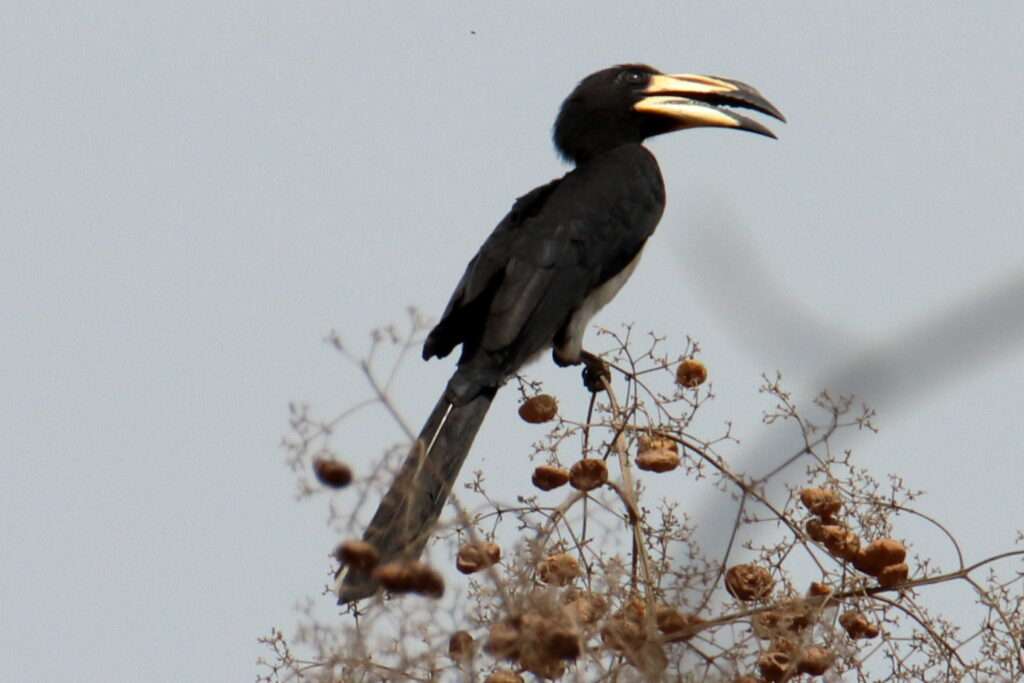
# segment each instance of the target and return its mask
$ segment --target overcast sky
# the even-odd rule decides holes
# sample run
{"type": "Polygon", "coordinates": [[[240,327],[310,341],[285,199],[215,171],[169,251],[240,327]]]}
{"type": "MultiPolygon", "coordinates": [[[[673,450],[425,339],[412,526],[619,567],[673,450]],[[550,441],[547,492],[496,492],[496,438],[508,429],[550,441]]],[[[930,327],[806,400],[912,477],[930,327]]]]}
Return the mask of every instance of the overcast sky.
{"type": "MultiPolygon", "coordinates": [[[[287,429],[287,402],[306,399],[327,414],[365,397],[357,378],[321,340],[332,327],[359,346],[373,326],[402,319],[408,304],[438,316],[467,260],[518,195],[565,172],[548,139],[557,106],[581,77],[622,61],[643,61],[667,71],[710,73],[752,82],[789,116],[776,141],[718,129],[684,132],[652,141],[666,180],[669,207],[635,277],[596,321],[701,340],[718,395],[708,430],[730,417],[745,444],[764,444],[758,375],[779,369],[804,400],[828,382],[836,390],[858,389],[880,410],[880,435],[856,442],[858,458],[880,477],[893,471],[930,494],[919,505],[946,521],[972,559],[1009,547],[1024,518],[1022,498],[1024,259],[1024,3],[845,3],[359,3],[335,2],[8,3],[0,27],[0,371],[3,468],[0,478],[0,648],[10,680],[152,681],[252,680],[259,636],[275,625],[291,630],[294,602],[319,591],[332,543],[320,502],[299,505],[278,442],[287,429]]],[[[423,420],[451,370],[451,360],[405,367],[398,403],[411,422],[423,420]]],[[[504,395],[485,425],[481,442],[527,443],[538,434],[510,417],[515,397],[504,395]]],[[[357,467],[399,437],[396,431],[360,431],[348,440],[357,467]]],[[[497,479],[516,453],[485,449],[470,459],[497,479]]],[[[555,386],[575,387],[575,376],[544,361],[530,372],[555,386]]]]}

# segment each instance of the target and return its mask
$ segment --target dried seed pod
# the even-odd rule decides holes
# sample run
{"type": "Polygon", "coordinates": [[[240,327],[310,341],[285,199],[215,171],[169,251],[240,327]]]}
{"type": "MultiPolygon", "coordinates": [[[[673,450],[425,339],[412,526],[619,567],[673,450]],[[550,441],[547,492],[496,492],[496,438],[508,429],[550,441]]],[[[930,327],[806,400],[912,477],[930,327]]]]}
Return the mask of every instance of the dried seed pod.
{"type": "Polygon", "coordinates": [[[485,652],[496,658],[518,659],[520,650],[520,633],[521,619],[517,617],[511,617],[502,621],[492,624],[489,630],[488,639],[484,646],[485,652]]]}
{"type": "Polygon", "coordinates": [[[820,582],[811,582],[807,592],[808,597],[813,598],[828,598],[835,590],[827,584],[820,582]]]}
{"type": "Polygon", "coordinates": [[[567,627],[555,620],[536,613],[527,613],[522,616],[519,625],[519,665],[526,670],[542,678],[558,678],[565,672],[564,659],[575,659],[579,654],[581,647],[578,642],[578,635],[571,627],[567,627]]]}
{"type": "Polygon", "coordinates": [[[414,593],[436,598],[442,597],[444,590],[444,582],[440,574],[422,562],[392,562],[376,568],[371,576],[383,587],[390,592],[398,594],[407,593],[414,593]]]}
{"type": "Polygon", "coordinates": [[[582,491],[590,491],[603,485],[607,482],[608,476],[607,468],[603,460],[586,458],[578,461],[570,468],[570,482],[573,487],[582,491]]]}
{"type": "Polygon", "coordinates": [[[676,442],[670,438],[652,434],[653,435],[639,437],[639,451],[642,452],[650,450],[661,450],[670,451],[674,453],[678,453],[678,446],[676,442]]]}
{"type": "Polygon", "coordinates": [[[624,618],[630,619],[639,622],[643,622],[646,614],[646,603],[641,597],[634,597],[623,604],[618,614],[624,618]]]}
{"type": "Polygon", "coordinates": [[[350,468],[342,462],[329,458],[316,458],[313,462],[313,468],[315,475],[322,485],[334,488],[342,488],[348,485],[352,480],[352,472],[350,468]]]}
{"type": "Polygon", "coordinates": [[[487,568],[497,563],[501,557],[501,549],[497,544],[489,542],[482,542],[478,543],[469,543],[462,546],[458,552],[456,565],[458,570],[464,574],[471,574],[487,568]]]}
{"type": "Polygon", "coordinates": [[[791,656],[785,652],[779,651],[770,651],[762,654],[758,659],[758,668],[763,678],[767,681],[774,682],[781,681],[791,666],[791,656]]]}
{"type": "Polygon", "coordinates": [[[611,649],[623,654],[638,651],[646,639],[643,623],[618,615],[606,621],[601,630],[602,641],[611,649]]]}
{"type": "Polygon", "coordinates": [[[557,414],[557,401],[553,396],[546,394],[540,394],[527,400],[519,407],[518,412],[521,418],[525,421],[532,424],[538,424],[547,422],[553,419],[557,414]]]}
{"type": "Polygon", "coordinates": [[[877,579],[880,586],[885,587],[892,587],[906,582],[909,574],[909,566],[905,563],[901,563],[885,566],[877,575],[877,579]]]}
{"type": "Polygon", "coordinates": [[[564,586],[570,583],[582,573],[575,557],[567,553],[562,553],[549,556],[538,565],[538,574],[541,581],[546,584],[564,586]]]}
{"type": "MultiPolygon", "coordinates": [[[[806,606],[798,602],[792,602],[787,606],[783,606],[777,609],[759,613],[752,616],[751,621],[752,630],[759,639],[777,641],[787,636],[798,634],[809,626],[811,622],[806,606]]],[[[776,649],[780,649],[776,643],[776,649]]]]}
{"type": "Polygon", "coordinates": [[[576,660],[582,652],[582,645],[579,632],[570,626],[561,624],[554,624],[552,628],[543,631],[543,645],[548,655],[564,660],[576,660]]]}
{"type": "Polygon", "coordinates": [[[570,474],[569,470],[559,467],[551,465],[541,465],[536,468],[533,473],[532,482],[536,487],[544,491],[548,491],[559,487],[567,483],[570,478],[570,474]]]}
{"type": "Polygon", "coordinates": [[[496,670],[489,675],[484,681],[484,683],[524,683],[524,679],[517,673],[507,670],[496,670]]]}
{"type": "Polygon", "coordinates": [[[879,635],[879,630],[878,626],[868,621],[867,617],[859,611],[847,611],[840,616],[839,622],[851,639],[873,639],[879,635]]]}
{"type": "Polygon", "coordinates": [[[859,553],[854,563],[856,568],[875,577],[885,567],[902,563],[906,557],[906,549],[900,541],[890,538],[883,538],[870,543],[859,553]]]}
{"type": "Polygon", "coordinates": [[[676,371],[676,382],[680,385],[686,388],[694,388],[704,383],[708,377],[708,370],[704,363],[694,358],[687,358],[680,362],[676,371]]]}
{"type": "Polygon", "coordinates": [[[751,564],[742,564],[731,567],[725,574],[725,583],[727,591],[734,597],[742,601],[750,601],[766,597],[772,592],[774,581],[769,571],[762,567],[751,564]]]}
{"type": "Polygon", "coordinates": [[[830,668],[834,660],[833,654],[823,648],[815,646],[811,646],[801,652],[797,666],[797,671],[802,674],[806,674],[812,676],[821,676],[830,668]]]}
{"type": "Polygon", "coordinates": [[[466,631],[460,630],[453,634],[449,641],[449,657],[454,660],[459,661],[469,657],[472,653],[474,641],[473,637],[466,631]]]}
{"type": "Polygon", "coordinates": [[[379,554],[375,547],[369,543],[361,540],[347,540],[338,546],[335,552],[336,559],[356,572],[365,573],[369,572],[375,568],[379,561],[379,554]]]}
{"type": "Polygon", "coordinates": [[[839,558],[850,561],[856,558],[860,549],[860,540],[858,536],[850,530],[838,525],[825,525],[822,530],[824,538],[823,543],[831,554],[839,558]]]}
{"type": "Polygon", "coordinates": [[[813,518],[806,521],[804,528],[809,538],[820,543],[824,541],[825,537],[824,529],[826,525],[818,518],[813,518]]]}
{"type": "Polygon", "coordinates": [[[636,459],[636,464],[639,469],[652,472],[662,473],[674,470],[680,465],[680,458],[678,454],[671,450],[666,450],[658,449],[656,450],[647,450],[640,452],[636,459]]]}
{"type": "Polygon", "coordinates": [[[803,489],[800,493],[800,499],[803,505],[813,514],[824,520],[831,520],[840,510],[843,502],[836,491],[815,487],[803,489]]]}
{"type": "Polygon", "coordinates": [[[607,612],[607,602],[605,598],[598,594],[569,589],[563,597],[563,602],[570,611],[576,621],[585,625],[593,625],[607,612]]]}
{"type": "Polygon", "coordinates": [[[602,640],[612,649],[623,654],[637,652],[646,640],[646,630],[644,624],[646,609],[645,602],[639,598],[632,598],[622,605],[619,611],[606,621],[601,631],[602,640]]]}
{"type": "Polygon", "coordinates": [[[698,627],[705,622],[695,615],[682,613],[674,608],[666,606],[662,606],[657,609],[656,618],[657,628],[669,639],[675,641],[680,640],[684,641],[689,640],[698,633],[698,627]]]}

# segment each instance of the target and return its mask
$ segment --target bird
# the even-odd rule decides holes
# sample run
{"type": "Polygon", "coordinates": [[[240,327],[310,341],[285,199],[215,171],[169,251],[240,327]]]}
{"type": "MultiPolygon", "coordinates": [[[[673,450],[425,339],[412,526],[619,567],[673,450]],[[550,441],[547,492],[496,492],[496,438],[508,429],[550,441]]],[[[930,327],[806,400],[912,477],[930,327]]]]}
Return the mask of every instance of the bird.
{"type": "MultiPolygon", "coordinates": [[[[616,295],[634,271],[665,207],[665,188],[656,158],[642,143],[650,137],[697,127],[729,128],[775,138],[770,128],[734,109],[749,109],[785,122],[783,114],[753,87],[737,80],[696,74],[667,74],[645,64],[620,64],[585,76],[562,104],[553,127],[555,150],[574,167],[568,173],[519,197],[468,264],[436,326],[426,335],[422,358],[443,358],[461,345],[456,368],[362,537],[376,550],[381,562],[416,560],[422,553],[496,392],[527,363],[551,349],[554,362],[562,367],[583,364],[592,382],[605,371],[599,358],[583,350],[583,335],[592,317],[616,295]]],[[[372,575],[342,564],[335,577],[339,605],[371,596],[379,589],[372,575]]]]}

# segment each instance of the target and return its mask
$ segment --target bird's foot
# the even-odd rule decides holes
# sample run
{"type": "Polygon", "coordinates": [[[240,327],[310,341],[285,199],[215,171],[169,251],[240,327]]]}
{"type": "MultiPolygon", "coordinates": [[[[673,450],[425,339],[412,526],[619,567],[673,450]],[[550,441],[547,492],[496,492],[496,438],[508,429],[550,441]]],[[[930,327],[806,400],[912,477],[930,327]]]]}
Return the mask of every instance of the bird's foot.
{"type": "Polygon", "coordinates": [[[611,384],[611,374],[607,363],[597,356],[587,351],[582,351],[581,356],[581,360],[584,365],[582,376],[584,385],[590,392],[595,393],[605,390],[605,383],[611,384]]]}

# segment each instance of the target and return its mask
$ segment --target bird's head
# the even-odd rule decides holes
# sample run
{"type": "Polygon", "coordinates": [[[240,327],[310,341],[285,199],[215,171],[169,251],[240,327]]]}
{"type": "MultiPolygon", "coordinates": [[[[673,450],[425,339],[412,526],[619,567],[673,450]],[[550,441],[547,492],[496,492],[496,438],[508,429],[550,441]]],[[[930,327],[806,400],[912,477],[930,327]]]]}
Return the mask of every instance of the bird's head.
{"type": "Polygon", "coordinates": [[[748,131],[775,138],[774,133],[757,121],[736,112],[731,108],[751,109],[785,122],[783,115],[754,88],[742,82],[718,77],[689,74],[664,74],[647,65],[627,64],[601,70],[583,79],[563,104],[554,127],[554,140],[559,152],[569,160],[579,162],[623,144],[641,142],[647,138],[672,131],[698,127],[722,127],[748,131]]]}

